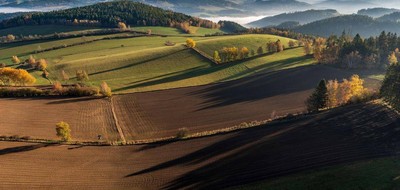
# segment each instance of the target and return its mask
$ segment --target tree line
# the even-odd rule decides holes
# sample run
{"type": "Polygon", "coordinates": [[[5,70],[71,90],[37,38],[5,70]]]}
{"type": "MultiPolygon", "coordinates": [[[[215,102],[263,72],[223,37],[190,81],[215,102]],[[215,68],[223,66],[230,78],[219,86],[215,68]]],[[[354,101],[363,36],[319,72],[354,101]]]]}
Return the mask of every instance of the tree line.
{"type": "Polygon", "coordinates": [[[400,58],[398,47],[400,47],[400,38],[394,33],[387,33],[383,31],[379,36],[365,39],[358,34],[352,38],[344,32],[343,32],[341,36],[332,35],[328,38],[317,38],[313,40],[308,40],[304,42],[304,49],[306,54],[313,54],[315,59],[320,63],[336,65],[345,68],[379,68],[386,69],[390,64],[397,63],[400,58]]]}

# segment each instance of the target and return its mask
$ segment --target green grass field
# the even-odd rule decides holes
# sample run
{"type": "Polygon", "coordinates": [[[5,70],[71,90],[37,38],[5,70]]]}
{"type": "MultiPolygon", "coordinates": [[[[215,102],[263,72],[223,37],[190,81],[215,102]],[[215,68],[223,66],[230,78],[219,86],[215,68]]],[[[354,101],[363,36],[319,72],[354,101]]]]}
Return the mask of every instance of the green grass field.
{"type": "Polygon", "coordinates": [[[207,34],[213,34],[217,32],[221,32],[224,33],[224,32],[218,29],[212,29],[197,27],[192,27],[194,26],[190,27],[197,32],[193,34],[188,34],[184,33],[180,30],[176,28],[164,27],[150,26],[146,26],[148,27],[132,27],[131,29],[135,31],[143,32],[147,32],[150,29],[152,32],[152,34],[169,35],[189,36],[203,36],[207,34]]]}
{"type": "Polygon", "coordinates": [[[4,36],[10,34],[12,34],[16,36],[25,35],[23,36],[32,35],[44,35],[57,33],[66,32],[82,31],[83,30],[97,29],[97,27],[74,26],[58,25],[42,25],[40,26],[23,26],[4,29],[0,30],[0,36],[4,36]]]}
{"type": "MultiPolygon", "coordinates": [[[[303,56],[303,48],[297,48],[278,53],[244,61],[238,63],[221,65],[215,65],[195,52],[183,46],[188,38],[184,36],[162,37],[150,37],[146,36],[133,38],[102,40],[86,44],[35,54],[33,53],[39,48],[44,49],[62,45],[82,42],[83,38],[74,38],[61,40],[7,44],[0,48],[0,61],[11,65],[11,55],[18,55],[22,61],[32,55],[36,58],[46,58],[49,63],[48,69],[51,81],[61,80],[61,71],[64,70],[71,78],[70,83],[76,82],[74,77],[76,70],[87,70],[90,79],[88,83],[98,86],[103,80],[108,83],[115,93],[139,92],[200,85],[236,79],[251,75],[258,72],[271,71],[306,65],[314,63],[312,58],[303,56]],[[176,46],[165,46],[166,41],[176,42],[176,46]]],[[[269,35],[240,35],[236,36],[192,37],[203,51],[210,52],[213,48],[225,46],[235,46],[239,44],[250,48],[257,47],[270,41],[275,41],[279,38],[286,44],[288,39],[269,35]]],[[[51,84],[48,80],[42,78],[38,70],[31,73],[38,79],[36,84],[51,84]]],[[[92,36],[85,39],[87,40],[102,38],[106,36],[92,36]]],[[[169,31],[172,28],[164,28],[169,31]]]]}
{"type": "Polygon", "coordinates": [[[397,158],[384,158],[374,160],[357,162],[352,164],[331,167],[315,171],[305,172],[290,176],[271,180],[265,182],[247,185],[236,188],[234,190],[256,190],[260,189],[277,190],[319,190],[323,189],[338,190],[350,190],[361,189],[365,190],[386,189],[400,189],[400,160],[397,158]]]}

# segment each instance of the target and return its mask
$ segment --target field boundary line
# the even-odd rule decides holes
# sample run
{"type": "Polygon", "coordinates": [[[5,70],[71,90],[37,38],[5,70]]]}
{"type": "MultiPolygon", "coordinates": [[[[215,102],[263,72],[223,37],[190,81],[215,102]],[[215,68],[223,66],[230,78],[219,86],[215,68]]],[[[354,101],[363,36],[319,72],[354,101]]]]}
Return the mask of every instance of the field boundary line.
{"type": "Polygon", "coordinates": [[[114,98],[112,96],[110,99],[111,109],[114,120],[115,125],[122,141],[124,143],[126,143],[126,140],[121,127],[119,125],[118,119],[116,115],[115,109],[113,101],[114,98]]]}

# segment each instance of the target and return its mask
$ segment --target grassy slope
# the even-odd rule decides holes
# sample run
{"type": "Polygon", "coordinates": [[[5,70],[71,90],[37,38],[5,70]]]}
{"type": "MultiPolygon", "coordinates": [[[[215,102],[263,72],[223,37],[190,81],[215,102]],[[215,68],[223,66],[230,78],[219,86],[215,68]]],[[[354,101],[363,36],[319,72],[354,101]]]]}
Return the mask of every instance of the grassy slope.
{"type": "MultiPolygon", "coordinates": [[[[60,71],[65,70],[73,81],[76,70],[83,69],[87,70],[90,76],[90,83],[97,85],[102,81],[106,81],[114,91],[119,93],[147,91],[180,87],[200,85],[240,78],[260,71],[281,69],[314,63],[312,59],[303,56],[302,48],[288,50],[280,53],[259,58],[240,63],[216,66],[192,51],[183,47],[186,37],[145,37],[122,39],[107,40],[36,54],[35,58],[46,58],[49,62],[50,80],[60,80],[60,71]],[[178,43],[175,47],[168,47],[163,44],[167,40],[178,43]]],[[[0,48],[0,61],[11,64],[10,57],[16,54],[23,60],[29,57],[38,46],[44,48],[80,42],[82,38],[71,39],[37,43],[28,43],[24,45],[12,44],[0,48]]],[[[221,42],[228,46],[239,42],[248,47],[253,47],[264,44],[271,39],[275,41],[274,36],[266,35],[240,35],[242,36],[208,37],[194,37],[200,47],[215,46],[221,42]],[[257,41],[260,44],[254,45],[257,41]]],[[[42,79],[39,72],[33,72],[38,79],[38,84],[49,84],[49,81],[42,79]]],[[[97,38],[101,36],[87,38],[97,38]]]]}
{"type": "Polygon", "coordinates": [[[301,190],[305,189],[309,190],[313,189],[317,190],[322,189],[336,189],[341,190],[364,189],[396,189],[400,188],[400,160],[396,158],[385,158],[381,159],[378,159],[367,161],[358,162],[351,164],[331,167],[321,170],[306,172],[286,177],[280,178],[266,182],[248,185],[236,188],[238,190],[254,190],[258,189],[281,190],[301,190]]]}
{"type": "Polygon", "coordinates": [[[92,29],[96,29],[96,27],[75,26],[55,25],[44,25],[40,26],[24,26],[9,28],[0,30],[0,36],[4,36],[10,34],[17,35],[15,36],[24,35],[42,35],[58,33],[65,32],[70,32],[84,30],[92,29]]]}
{"type": "Polygon", "coordinates": [[[283,43],[285,47],[288,47],[289,38],[279,37],[271,35],[259,35],[255,34],[253,35],[231,36],[224,36],[217,38],[212,39],[197,43],[197,48],[202,51],[212,56],[214,52],[214,51],[222,49],[224,47],[230,47],[234,46],[239,48],[246,47],[250,50],[252,50],[257,51],[257,50],[261,45],[264,49],[264,53],[266,50],[266,43],[271,41],[274,42],[278,40],[276,39],[280,39],[282,43],[283,43]]]}

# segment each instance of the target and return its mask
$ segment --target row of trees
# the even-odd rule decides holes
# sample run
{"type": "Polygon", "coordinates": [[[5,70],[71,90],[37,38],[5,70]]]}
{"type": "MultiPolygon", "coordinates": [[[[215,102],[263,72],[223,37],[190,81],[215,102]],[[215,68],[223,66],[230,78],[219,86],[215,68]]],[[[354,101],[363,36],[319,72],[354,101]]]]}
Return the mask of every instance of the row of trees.
{"type": "Polygon", "coordinates": [[[353,100],[358,99],[365,99],[368,93],[368,89],[364,88],[363,83],[364,82],[358,75],[354,75],[349,79],[343,79],[343,82],[340,83],[336,80],[328,80],[330,81],[321,80],[312,95],[307,99],[306,103],[308,111],[315,111],[326,108],[333,108],[341,105],[346,104],[353,100]]]}
{"type": "Polygon", "coordinates": [[[400,47],[400,37],[397,37],[397,34],[383,32],[377,37],[371,37],[367,39],[363,39],[358,33],[354,38],[352,38],[344,32],[340,37],[333,35],[326,39],[322,38],[317,38],[312,41],[309,40],[304,42],[304,49],[306,54],[314,54],[314,58],[319,62],[323,64],[331,64],[340,66],[344,68],[386,68],[391,64],[396,63],[400,57],[399,50],[396,48],[400,47]]]}
{"type": "MultiPolygon", "coordinates": [[[[258,49],[257,47],[257,52],[253,50],[250,50],[246,47],[239,48],[235,47],[225,47],[220,50],[214,52],[213,58],[215,62],[219,63],[223,63],[244,59],[250,57],[250,56],[261,55],[265,53],[275,53],[283,51],[285,47],[282,42],[279,39],[275,42],[268,42],[266,45],[265,52],[263,47],[261,45],[258,49]]],[[[290,47],[294,47],[296,44],[296,42],[292,40],[288,42],[290,47]]]]}

